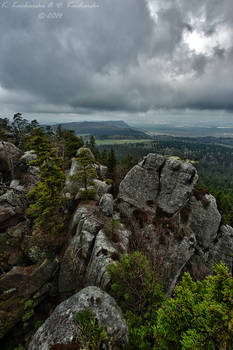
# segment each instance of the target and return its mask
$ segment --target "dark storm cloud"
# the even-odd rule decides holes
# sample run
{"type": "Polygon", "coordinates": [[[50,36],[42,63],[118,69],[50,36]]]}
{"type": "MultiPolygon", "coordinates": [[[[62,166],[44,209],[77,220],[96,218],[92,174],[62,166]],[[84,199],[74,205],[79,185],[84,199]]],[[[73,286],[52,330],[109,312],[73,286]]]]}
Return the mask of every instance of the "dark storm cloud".
{"type": "Polygon", "coordinates": [[[64,1],[53,1],[53,9],[12,8],[12,2],[8,1],[9,8],[0,8],[0,101],[3,110],[42,113],[63,112],[72,113],[95,113],[95,111],[136,112],[143,112],[160,108],[233,109],[233,71],[232,48],[225,43],[226,38],[221,42],[221,25],[228,36],[232,36],[233,2],[229,0],[188,0],[169,0],[165,2],[161,0],[98,0],[96,8],[78,8],[68,9],[67,5],[72,2],[64,1]],[[185,36],[199,31],[214,44],[211,50],[199,52],[188,45],[185,36]],[[62,13],[62,19],[39,19],[38,14],[50,12],[62,13]],[[64,8],[59,10],[54,7],[60,4],[64,8]],[[214,39],[219,34],[218,42],[214,39]]]}

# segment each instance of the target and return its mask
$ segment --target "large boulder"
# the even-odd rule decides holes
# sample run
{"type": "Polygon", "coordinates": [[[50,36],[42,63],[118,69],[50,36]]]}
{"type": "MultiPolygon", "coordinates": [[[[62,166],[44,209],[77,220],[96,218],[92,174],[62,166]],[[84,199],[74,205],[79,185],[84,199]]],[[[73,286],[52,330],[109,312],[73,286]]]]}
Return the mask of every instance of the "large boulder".
{"type": "Polygon", "coordinates": [[[87,308],[91,309],[100,325],[105,325],[109,339],[106,343],[105,349],[111,349],[115,346],[122,349],[124,348],[128,340],[128,329],[121,312],[114,299],[98,288],[93,286],[89,286],[71,297],[57,306],[55,310],[42,326],[38,329],[36,333],[33,337],[29,345],[29,350],[50,350],[51,345],[59,343],[62,344],[68,344],[75,340],[77,333],[77,325],[74,321],[74,317],[76,313],[87,308]]]}
{"type": "Polygon", "coordinates": [[[30,191],[37,183],[39,180],[40,170],[38,166],[31,165],[31,162],[37,159],[37,157],[36,153],[32,150],[30,151],[26,151],[21,157],[19,161],[19,166],[20,174],[19,172],[20,183],[24,188],[26,191],[30,191]]]}
{"type": "Polygon", "coordinates": [[[113,214],[113,208],[114,204],[113,197],[111,194],[105,194],[101,197],[100,202],[100,207],[104,215],[108,216],[112,216],[113,214]]]}
{"type": "Polygon", "coordinates": [[[217,236],[221,220],[221,216],[217,208],[216,201],[212,195],[206,194],[202,196],[202,200],[198,200],[193,194],[188,204],[189,212],[188,218],[186,224],[195,234],[199,245],[205,248],[208,248],[210,244],[214,241],[217,236]]]}
{"type": "Polygon", "coordinates": [[[3,180],[7,182],[8,181],[12,179],[17,178],[17,166],[20,158],[22,154],[21,150],[20,150],[13,144],[9,142],[1,141],[0,142],[0,172],[1,172],[3,176],[3,180]]]}
{"type": "Polygon", "coordinates": [[[148,205],[148,203],[153,204],[158,207],[164,212],[169,215],[176,213],[188,200],[196,183],[198,178],[196,170],[191,163],[182,161],[183,160],[166,157],[156,154],[148,154],[143,161],[131,169],[121,183],[119,189],[118,201],[121,202],[121,210],[127,215],[129,215],[128,206],[133,206],[142,208],[148,205]]]}
{"type": "Polygon", "coordinates": [[[228,267],[230,273],[232,273],[233,271],[233,257],[232,253],[233,243],[233,229],[231,226],[227,225],[222,225],[219,230],[218,235],[216,240],[210,249],[208,256],[208,258],[207,263],[210,269],[213,270],[213,266],[221,261],[228,267]]]}
{"type": "Polygon", "coordinates": [[[210,244],[207,249],[197,245],[195,253],[191,258],[186,267],[185,270],[191,273],[192,277],[197,280],[203,279],[208,275],[212,273],[214,266],[222,261],[228,268],[229,271],[232,275],[233,269],[233,258],[232,254],[233,240],[233,228],[228,225],[222,225],[219,230],[216,237],[215,241],[210,244]]]}
{"type": "Polygon", "coordinates": [[[26,200],[24,191],[12,188],[8,189],[6,187],[6,191],[0,197],[0,217],[1,229],[3,230],[9,227],[9,226],[16,225],[21,219],[27,206],[27,200],[26,200]]]}

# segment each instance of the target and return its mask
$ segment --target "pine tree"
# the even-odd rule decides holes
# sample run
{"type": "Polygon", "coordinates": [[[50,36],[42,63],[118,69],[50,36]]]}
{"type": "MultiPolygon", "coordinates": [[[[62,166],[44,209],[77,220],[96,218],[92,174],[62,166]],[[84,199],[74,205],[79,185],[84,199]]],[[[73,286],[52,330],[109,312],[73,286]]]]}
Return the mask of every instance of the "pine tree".
{"type": "Polygon", "coordinates": [[[117,163],[117,161],[114,150],[112,147],[109,153],[107,163],[109,175],[110,178],[114,179],[115,171],[117,163]]]}
{"type": "Polygon", "coordinates": [[[64,222],[64,210],[62,202],[62,190],[64,186],[65,180],[65,175],[61,169],[62,163],[62,158],[50,157],[45,161],[44,161],[40,168],[40,180],[36,186],[30,191],[28,195],[28,199],[34,202],[30,205],[28,213],[33,217],[35,226],[40,228],[43,232],[50,233],[56,233],[62,229],[64,222]]]}
{"type": "Polygon", "coordinates": [[[38,165],[38,166],[42,165],[44,161],[50,157],[55,154],[55,149],[53,149],[50,141],[48,137],[44,131],[41,127],[32,131],[31,136],[28,140],[27,143],[27,148],[36,152],[37,156],[37,160],[31,162],[33,166],[34,165],[38,165]]]}
{"type": "Polygon", "coordinates": [[[29,192],[27,197],[31,202],[28,213],[32,218],[36,227],[47,233],[57,233],[63,226],[65,217],[64,214],[64,210],[62,202],[62,192],[65,182],[65,176],[62,167],[63,162],[62,158],[56,157],[56,153],[49,140],[42,128],[34,130],[33,135],[28,142],[28,146],[33,149],[37,155],[37,159],[31,162],[31,164],[36,165],[40,167],[40,180],[36,186],[29,192]]]}
{"type": "Polygon", "coordinates": [[[71,181],[77,182],[80,186],[84,188],[84,196],[90,197],[88,191],[89,193],[88,187],[93,184],[93,179],[97,177],[96,171],[95,170],[93,166],[94,162],[90,149],[85,148],[80,151],[80,152],[76,160],[78,166],[77,170],[75,174],[71,176],[71,181]]]}

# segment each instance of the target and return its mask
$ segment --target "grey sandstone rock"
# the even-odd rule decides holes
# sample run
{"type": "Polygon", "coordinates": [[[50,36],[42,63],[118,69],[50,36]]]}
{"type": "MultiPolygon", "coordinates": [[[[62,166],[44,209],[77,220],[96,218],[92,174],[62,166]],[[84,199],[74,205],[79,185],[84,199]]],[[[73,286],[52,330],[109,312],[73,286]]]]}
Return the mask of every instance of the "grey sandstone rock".
{"type": "Polygon", "coordinates": [[[17,219],[18,221],[19,217],[23,215],[27,205],[27,201],[26,200],[24,191],[20,191],[16,189],[12,188],[10,188],[10,189],[0,196],[0,222],[3,223],[8,226],[17,224],[17,219]]]}
{"type": "Polygon", "coordinates": [[[113,214],[113,204],[114,204],[113,200],[113,196],[110,194],[105,194],[101,197],[100,202],[100,207],[104,215],[108,216],[112,216],[113,214]]]}
{"type": "Polygon", "coordinates": [[[197,173],[192,164],[179,160],[155,154],[148,154],[143,161],[131,169],[120,184],[118,198],[121,202],[120,206],[122,211],[126,210],[126,214],[130,213],[129,208],[130,205],[141,208],[145,207],[150,202],[161,208],[166,213],[171,215],[178,211],[185,204],[189,198],[198,178],[197,173]],[[122,202],[126,203],[125,209],[122,202]]]}
{"type": "Polygon", "coordinates": [[[32,161],[37,159],[37,155],[36,155],[35,151],[31,150],[29,151],[27,151],[21,156],[20,161],[21,162],[27,165],[28,165],[28,163],[32,161]]]}
{"type": "Polygon", "coordinates": [[[143,206],[148,200],[155,201],[158,193],[159,187],[159,172],[155,169],[144,169],[141,165],[137,165],[132,168],[123,180],[120,185],[119,190],[119,197],[125,201],[133,204],[136,206],[143,206]]]}
{"type": "Polygon", "coordinates": [[[15,179],[13,180],[12,180],[10,184],[10,188],[17,188],[19,185],[20,181],[15,179]]]}
{"type": "Polygon", "coordinates": [[[92,252],[91,258],[88,265],[87,270],[86,280],[89,285],[95,285],[105,289],[110,281],[110,278],[106,270],[107,266],[114,261],[114,256],[119,254],[116,249],[107,237],[103,230],[100,230],[96,238],[94,246],[92,252]]]}
{"type": "Polygon", "coordinates": [[[100,222],[98,220],[92,212],[92,211],[84,207],[81,207],[77,209],[72,222],[72,226],[73,230],[76,226],[76,233],[69,244],[65,252],[61,265],[59,276],[59,290],[61,294],[71,295],[72,292],[77,291],[82,288],[85,282],[87,264],[91,255],[94,242],[96,236],[101,226],[100,222]]]}
{"type": "Polygon", "coordinates": [[[209,251],[207,263],[210,269],[213,270],[213,266],[217,264],[221,261],[228,267],[230,273],[232,273],[233,271],[233,257],[232,253],[233,249],[233,229],[231,226],[227,225],[222,225],[220,228],[218,235],[217,240],[210,249],[209,251]]]}
{"type": "Polygon", "coordinates": [[[167,159],[162,169],[160,179],[160,191],[157,199],[156,200],[157,205],[165,212],[169,214],[172,214],[179,210],[186,202],[189,198],[193,189],[197,182],[198,176],[195,168],[190,163],[175,159],[167,159]]]}
{"type": "Polygon", "coordinates": [[[149,224],[141,231],[143,251],[146,256],[149,256],[154,268],[156,278],[161,281],[165,288],[167,295],[171,295],[172,292],[178,280],[182,274],[183,268],[195,252],[196,244],[196,239],[191,230],[187,230],[183,235],[169,231],[165,232],[160,227],[156,228],[153,224],[149,224]]]}
{"type": "Polygon", "coordinates": [[[112,186],[103,181],[96,179],[94,181],[94,186],[96,190],[99,197],[101,198],[102,196],[110,191],[112,186]]]}
{"type": "Polygon", "coordinates": [[[97,171],[99,176],[102,178],[106,178],[108,170],[108,167],[100,164],[98,167],[97,171]]]}
{"type": "Polygon", "coordinates": [[[74,321],[74,317],[76,313],[84,309],[89,308],[92,310],[99,324],[106,326],[106,330],[109,337],[109,341],[106,345],[105,349],[111,349],[114,342],[119,348],[123,349],[128,341],[128,329],[121,313],[114,299],[97,287],[89,286],[58,305],[53,313],[37,331],[33,337],[29,345],[29,350],[49,350],[50,346],[58,343],[69,344],[74,340],[77,333],[77,326],[74,321]]]}
{"type": "Polygon", "coordinates": [[[70,192],[71,191],[72,193],[73,188],[75,185],[74,181],[71,180],[71,176],[73,176],[75,174],[77,166],[77,163],[75,158],[72,158],[71,167],[68,173],[67,174],[66,178],[65,187],[64,191],[66,192],[70,192]]]}
{"type": "Polygon", "coordinates": [[[195,196],[192,196],[189,202],[189,211],[190,211],[186,225],[190,227],[195,234],[199,245],[206,248],[214,241],[217,236],[217,234],[221,220],[221,216],[218,211],[215,198],[211,195],[205,195],[205,206],[201,201],[196,199],[195,196]]]}
{"type": "Polygon", "coordinates": [[[22,154],[21,150],[17,148],[14,144],[10,143],[11,142],[0,141],[0,171],[3,172],[9,171],[11,178],[15,178],[16,169],[20,158],[22,154]]]}

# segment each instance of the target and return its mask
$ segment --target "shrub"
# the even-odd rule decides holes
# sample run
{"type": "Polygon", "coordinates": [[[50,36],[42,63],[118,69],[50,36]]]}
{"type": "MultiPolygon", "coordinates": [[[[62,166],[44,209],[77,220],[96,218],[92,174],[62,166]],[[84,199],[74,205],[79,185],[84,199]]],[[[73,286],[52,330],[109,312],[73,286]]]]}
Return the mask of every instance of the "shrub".
{"type": "Polygon", "coordinates": [[[88,200],[92,200],[96,198],[97,193],[95,189],[93,188],[89,188],[86,190],[84,189],[79,192],[78,195],[78,199],[84,201],[88,200]]]}
{"type": "Polygon", "coordinates": [[[108,341],[108,337],[104,326],[98,324],[98,322],[96,319],[94,314],[91,309],[87,308],[87,309],[82,310],[77,313],[76,314],[74,318],[76,325],[77,323],[78,330],[76,340],[79,344],[81,349],[84,348],[88,350],[98,350],[102,348],[104,342],[108,341]]]}
{"type": "Polygon", "coordinates": [[[188,273],[185,274],[180,284],[175,289],[174,297],[166,300],[158,312],[157,324],[154,328],[155,345],[153,349],[168,350],[186,350],[190,349],[197,350],[203,350],[207,349],[212,350],[218,349],[223,350],[232,349],[233,343],[233,278],[228,272],[226,266],[221,263],[215,267],[216,276],[208,276],[205,280],[194,282],[188,273]]]}
{"type": "Polygon", "coordinates": [[[104,232],[111,242],[115,243],[119,242],[120,237],[119,236],[118,230],[119,226],[120,225],[118,221],[112,218],[111,218],[109,222],[104,226],[104,232]]]}
{"type": "Polygon", "coordinates": [[[153,341],[153,327],[156,321],[156,311],[164,299],[164,295],[161,286],[154,281],[153,273],[146,258],[139,252],[134,252],[134,253],[122,256],[118,264],[114,263],[107,268],[110,275],[112,282],[110,294],[116,299],[123,312],[129,328],[129,340],[128,349],[151,349],[153,341]]]}

